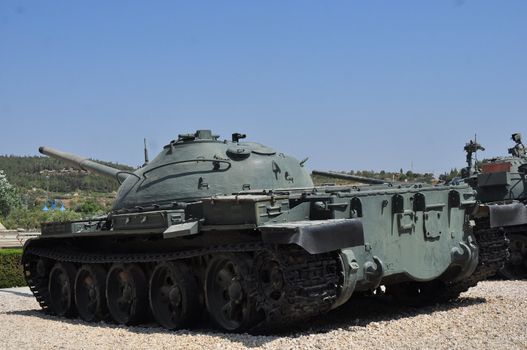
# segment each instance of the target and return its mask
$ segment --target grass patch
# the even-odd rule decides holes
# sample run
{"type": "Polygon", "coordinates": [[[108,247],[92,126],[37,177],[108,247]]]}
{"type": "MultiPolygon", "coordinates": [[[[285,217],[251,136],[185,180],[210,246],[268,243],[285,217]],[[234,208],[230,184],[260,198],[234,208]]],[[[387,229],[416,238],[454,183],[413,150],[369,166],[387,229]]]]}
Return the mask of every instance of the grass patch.
{"type": "Polygon", "coordinates": [[[0,249],[0,288],[7,288],[24,286],[26,285],[21,264],[22,249],[0,249]]]}

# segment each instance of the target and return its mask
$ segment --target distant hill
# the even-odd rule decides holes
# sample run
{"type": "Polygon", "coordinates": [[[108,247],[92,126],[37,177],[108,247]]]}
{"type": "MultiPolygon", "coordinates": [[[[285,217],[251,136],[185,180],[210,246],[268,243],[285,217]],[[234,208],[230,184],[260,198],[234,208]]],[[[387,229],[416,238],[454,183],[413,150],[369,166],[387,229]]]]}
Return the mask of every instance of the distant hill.
{"type": "MultiPolygon", "coordinates": [[[[33,156],[9,156],[5,155],[0,157],[0,169],[4,170],[10,183],[22,189],[30,189],[35,188],[48,189],[53,192],[72,192],[80,190],[95,192],[109,192],[117,190],[118,182],[108,177],[98,175],[75,169],[62,161],[47,157],[33,156]]],[[[125,165],[106,162],[100,162],[119,169],[129,171],[134,169],[125,165]]]]}
{"type": "MultiPolygon", "coordinates": [[[[91,192],[107,193],[118,190],[118,182],[110,178],[90,173],[73,168],[68,164],[54,158],[37,156],[5,156],[0,156],[0,170],[4,170],[10,183],[20,188],[29,190],[35,188],[47,190],[49,184],[49,191],[54,192],[69,193],[81,190],[91,192]]],[[[400,172],[372,171],[341,171],[345,173],[392,181],[401,181],[430,183],[434,181],[433,174],[420,174],[409,171],[403,172],[401,168],[400,172]]],[[[344,180],[340,180],[321,176],[312,176],[315,184],[333,183],[337,184],[356,183],[344,180]]],[[[116,163],[97,161],[103,164],[129,171],[134,170],[132,167],[116,163]]]]}
{"type": "MultiPolygon", "coordinates": [[[[335,171],[338,173],[354,175],[376,179],[384,180],[390,182],[400,182],[423,183],[434,183],[436,181],[432,173],[415,173],[411,171],[403,172],[402,169],[398,172],[390,172],[384,171],[376,172],[372,170],[350,171],[335,171]]],[[[329,183],[340,185],[351,184],[353,185],[361,183],[358,181],[344,180],[318,175],[312,175],[312,178],[315,184],[318,185],[329,183]]]]}

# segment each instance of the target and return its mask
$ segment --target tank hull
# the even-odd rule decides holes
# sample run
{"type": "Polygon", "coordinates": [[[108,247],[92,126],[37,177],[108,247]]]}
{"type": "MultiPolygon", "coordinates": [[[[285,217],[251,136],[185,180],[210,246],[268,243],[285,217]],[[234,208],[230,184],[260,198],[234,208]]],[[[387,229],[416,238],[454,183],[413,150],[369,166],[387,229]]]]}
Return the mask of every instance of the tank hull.
{"type": "Polygon", "coordinates": [[[477,219],[484,224],[474,227],[471,217],[476,207],[473,191],[467,186],[437,187],[411,186],[407,187],[373,186],[365,190],[349,187],[288,190],[209,197],[198,201],[118,212],[98,220],[44,225],[42,236],[27,242],[24,248],[23,262],[27,282],[44,310],[63,316],[79,315],[86,320],[110,319],[118,323],[131,324],[145,322],[149,313],[162,326],[175,329],[193,326],[204,317],[210,317],[222,330],[261,332],[290,326],[343,305],[354,293],[372,291],[383,285],[396,296],[408,295],[408,289],[434,285],[435,292],[413,298],[450,299],[499,269],[506,258],[507,248],[505,239],[498,229],[479,230],[489,219],[488,215],[477,219]],[[100,306],[87,311],[74,300],[88,300],[87,304],[100,306]],[[485,249],[490,245],[496,249],[492,253],[485,249]],[[490,255],[494,265],[487,263],[490,255]]]}
{"type": "Polygon", "coordinates": [[[111,320],[117,323],[129,325],[153,320],[167,329],[189,328],[209,318],[222,330],[232,332],[262,332],[296,325],[344,304],[357,293],[385,292],[416,304],[449,300],[501,268],[507,256],[507,241],[501,226],[511,226],[507,211],[478,205],[472,188],[466,185],[452,186],[405,185],[385,184],[355,187],[338,186],[314,187],[310,175],[299,161],[260,144],[240,141],[242,134],[233,134],[232,141],[221,141],[207,129],[180,136],[164,147],[159,155],[139,169],[125,173],[67,153],[47,149],[47,153],[88,169],[122,180],[110,215],[92,220],[43,224],[40,238],[28,241],[24,247],[23,264],[27,282],[43,309],[62,317],[78,316],[87,321],[111,320]]]}

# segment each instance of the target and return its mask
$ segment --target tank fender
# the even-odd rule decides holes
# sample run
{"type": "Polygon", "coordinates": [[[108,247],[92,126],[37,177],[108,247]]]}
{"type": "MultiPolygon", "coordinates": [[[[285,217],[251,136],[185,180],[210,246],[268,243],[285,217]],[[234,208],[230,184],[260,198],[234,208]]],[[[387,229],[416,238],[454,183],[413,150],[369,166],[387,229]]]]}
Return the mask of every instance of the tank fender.
{"type": "Polygon", "coordinates": [[[302,221],[266,224],[259,227],[261,233],[263,242],[273,244],[297,244],[311,254],[317,254],[357,246],[364,245],[364,234],[361,219],[356,218],[352,219],[338,219],[324,220],[302,221]]]}
{"type": "Polygon", "coordinates": [[[527,224],[527,206],[521,203],[513,203],[511,204],[487,205],[490,219],[490,227],[492,228],[512,226],[521,225],[527,224]]]}
{"type": "Polygon", "coordinates": [[[167,239],[169,238],[173,238],[185,236],[192,235],[199,233],[199,221],[193,221],[189,222],[171,225],[163,233],[163,238],[167,239]]]}

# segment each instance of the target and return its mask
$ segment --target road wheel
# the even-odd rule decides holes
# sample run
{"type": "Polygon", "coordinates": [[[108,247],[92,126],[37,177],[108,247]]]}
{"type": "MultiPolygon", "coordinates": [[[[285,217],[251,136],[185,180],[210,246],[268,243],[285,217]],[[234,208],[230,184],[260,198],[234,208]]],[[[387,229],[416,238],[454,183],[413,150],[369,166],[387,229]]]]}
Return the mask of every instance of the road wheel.
{"type": "Polygon", "coordinates": [[[105,294],[106,286],[106,270],[100,265],[84,265],[78,270],[75,281],[75,300],[78,313],[80,317],[86,321],[92,322],[105,319],[107,315],[107,311],[105,294]]]}
{"type": "Polygon", "coordinates": [[[136,324],[144,320],[147,309],[147,283],[145,275],[141,268],[136,264],[114,264],[109,270],[106,281],[106,297],[108,309],[115,322],[122,324],[129,325],[136,324]]]}
{"type": "Polygon", "coordinates": [[[527,278],[527,233],[525,234],[513,234],[507,235],[510,241],[509,248],[510,256],[504,266],[499,272],[502,276],[508,279],[523,279],[527,278]]]}
{"type": "Polygon", "coordinates": [[[154,269],[150,279],[149,296],[151,309],[154,317],[159,324],[168,329],[180,329],[194,321],[200,314],[199,296],[197,283],[194,277],[183,263],[170,263],[164,262],[157,265],[154,269]]]}
{"type": "Polygon", "coordinates": [[[210,261],[206,275],[205,291],[207,308],[212,319],[222,328],[227,331],[234,331],[239,332],[247,329],[254,325],[256,318],[255,303],[253,299],[255,287],[255,283],[250,276],[250,259],[242,255],[228,254],[215,257],[210,261]]]}
{"type": "Polygon", "coordinates": [[[55,315],[62,316],[71,317],[75,315],[74,290],[74,284],[76,272],[75,266],[70,263],[56,263],[50,271],[48,288],[49,292],[50,309],[55,315]]]}

